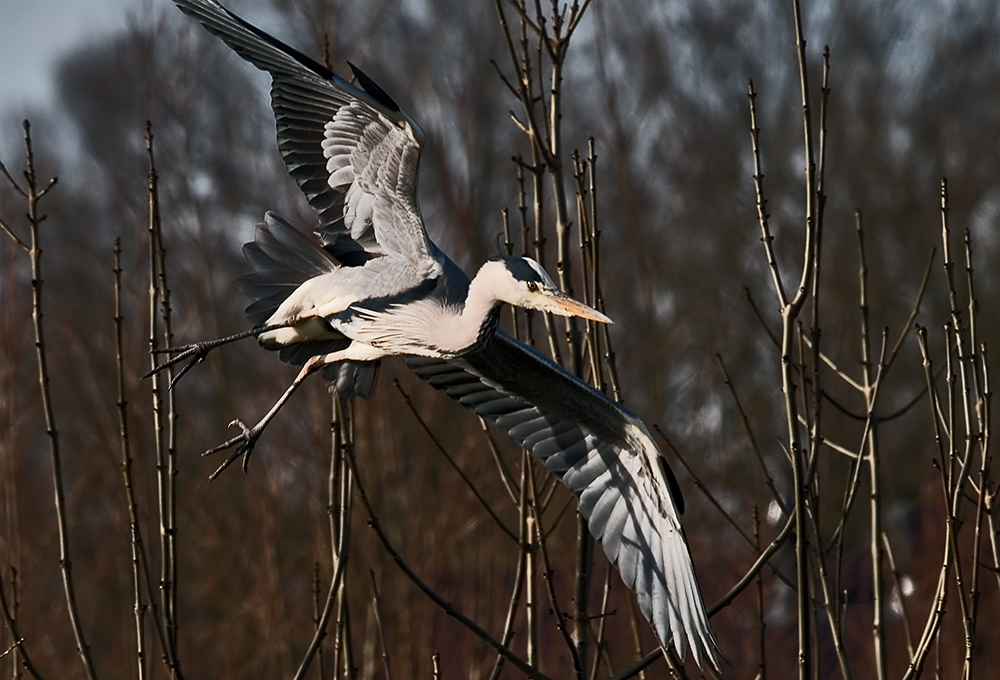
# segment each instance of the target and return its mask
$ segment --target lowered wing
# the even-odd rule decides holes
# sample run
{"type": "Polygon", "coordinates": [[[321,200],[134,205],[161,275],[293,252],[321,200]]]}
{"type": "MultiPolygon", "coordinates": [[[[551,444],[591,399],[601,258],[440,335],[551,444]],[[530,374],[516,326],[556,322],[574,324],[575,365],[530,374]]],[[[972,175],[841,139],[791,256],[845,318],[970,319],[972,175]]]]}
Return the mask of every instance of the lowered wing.
{"type": "Polygon", "coordinates": [[[641,610],[665,647],[672,641],[682,658],[689,644],[698,664],[705,657],[718,669],[719,649],[707,618],[678,514],[679,492],[664,459],[642,422],[620,405],[576,378],[545,356],[500,331],[483,351],[452,360],[406,357],[406,361],[419,377],[504,431],[539,460],[578,497],[580,511],[611,562],[616,563],[626,586],[635,592],[641,610]]]}
{"type": "Polygon", "coordinates": [[[320,64],[254,26],[212,0],[174,0],[180,9],[200,22],[246,60],[272,76],[271,98],[277,126],[278,146],[289,172],[320,216],[319,234],[330,253],[345,265],[359,265],[372,256],[391,254],[418,260],[433,257],[416,198],[417,170],[424,135],[419,127],[398,105],[361,71],[352,66],[359,85],[351,84],[320,64]]]}

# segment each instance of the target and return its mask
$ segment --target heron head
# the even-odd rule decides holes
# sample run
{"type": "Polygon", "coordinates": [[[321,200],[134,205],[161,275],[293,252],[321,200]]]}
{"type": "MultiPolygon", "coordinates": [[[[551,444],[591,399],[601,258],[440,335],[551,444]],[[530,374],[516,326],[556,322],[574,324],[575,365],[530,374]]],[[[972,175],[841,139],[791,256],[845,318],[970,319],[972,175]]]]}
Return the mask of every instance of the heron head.
{"type": "Polygon", "coordinates": [[[564,294],[539,263],[532,259],[521,257],[500,257],[495,261],[502,267],[497,267],[496,286],[497,299],[525,308],[554,313],[563,316],[575,316],[603,323],[614,323],[611,319],[600,312],[564,294]]]}

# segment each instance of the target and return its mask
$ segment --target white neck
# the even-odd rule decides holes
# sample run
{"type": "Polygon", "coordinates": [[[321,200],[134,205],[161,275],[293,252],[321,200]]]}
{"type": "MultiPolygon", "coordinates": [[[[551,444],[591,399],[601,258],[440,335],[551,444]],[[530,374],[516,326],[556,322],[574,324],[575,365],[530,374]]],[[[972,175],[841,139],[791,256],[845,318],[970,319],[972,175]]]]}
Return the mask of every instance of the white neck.
{"type": "Polygon", "coordinates": [[[493,308],[503,301],[497,297],[498,283],[506,274],[506,270],[501,262],[491,261],[484,264],[470,283],[466,299],[460,315],[449,331],[451,338],[449,345],[463,348],[473,345],[478,340],[483,325],[493,308]]]}

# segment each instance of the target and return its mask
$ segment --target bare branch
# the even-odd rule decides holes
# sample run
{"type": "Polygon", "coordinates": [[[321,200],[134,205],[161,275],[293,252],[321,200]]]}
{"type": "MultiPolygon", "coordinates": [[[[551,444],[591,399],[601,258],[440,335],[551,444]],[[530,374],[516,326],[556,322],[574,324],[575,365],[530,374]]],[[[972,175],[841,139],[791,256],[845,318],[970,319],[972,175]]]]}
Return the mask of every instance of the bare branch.
{"type": "Polygon", "coordinates": [[[129,425],[125,392],[123,337],[123,319],[121,303],[121,248],[120,237],[116,237],[114,244],[114,266],[113,270],[115,299],[114,308],[114,322],[118,392],[117,405],[119,419],[123,480],[130,521],[130,537],[136,635],[137,679],[144,680],[146,672],[146,647],[144,617],[146,608],[142,595],[142,576],[145,556],[132,475],[132,465],[133,461],[129,433],[129,425]]]}
{"type": "Polygon", "coordinates": [[[462,480],[468,489],[472,492],[476,499],[497,525],[512,541],[518,542],[518,538],[513,533],[503,522],[478,490],[475,485],[467,476],[452,456],[443,446],[417,411],[409,396],[403,389],[398,380],[394,380],[394,384],[397,390],[402,397],[404,402],[434,446],[445,458],[462,480]]]}
{"type": "Polygon", "coordinates": [[[353,451],[348,451],[347,456],[362,503],[369,516],[368,523],[392,559],[410,581],[440,608],[446,614],[460,623],[529,677],[541,680],[552,680],[547,676],[526,662],[498,640],[494,638],[485,630],[438,594],[416,575],[395,549],[383,531],[361,481],[353,451]]]}
{"type": "Polygon", "coordinates": [[[769,269],[771,273],[779,307],[784,307],[787,303],[787,297],[773,247],[774,238],[770,231],[769,218],[767,211],[767,201],[764,194],[764,179],[759,144],[759,129],[756,118],[756,92],[752,80],[748,84],[748,95],[750,111],[750,128],[754,162],[754,179],[758,220],[762,235],[761,240],[764,246],[769,269]]]}
{"type": "Polygon", "coordinates": [[[16,235],[11,227],[1,220],[0,221],[0,230],[4,231],[14,242],[19,247],[26,252],[30,252],[30,247],[16,235]]]}
{"type": "MultiPolygon", "coordinates": [[[[39,193],[30,132],[30,124],[27,120],[23,122],[26,166],[24,174],[26,179],[25,190],[21,193],[25,197],[30,238],[29,254],[31,266],[32,300],[32,317],[36,351],[38,379],[51,461],[53,490],[59,537],[60,566],[68,612],[79,656],[84,668],[85,676],[93,680],[95,673],[90,648],[83,631],[77,604],[72,569],[72,565],[60,442],[50,388],[50,378],[43,320],[43,278],[39,227],[45,216],[39,213],[38,203],[45,191],[39,193]]],[[[54,185],[54,180],[49,182],[48,188],[54,185]]]]}
{"type": "MultiPolygon", "coordinates": [[[[525,450],[522,454],[523,463],[522,468],[522,482],[520,486],[520,496],[518,500],[520,545],[514,583],[504,625],[504,631],[501,637],[501,643],[508,647],[514,635],[514,624],[526,578],[528,556],[531,549],[531,535],[533,531],[527,494],[527,476],[530,472],[530,460],[525,450]]],[[[505,660],[504,655],[498,655],[490,676],[490,680],[498,680],[503,668],[505,660]]],[[[529,642],[533,639],[529,636],[528,662],[535,665],[534,650],[529,642]]],[[[529,624],[533,624],[532,613],[528,613],[529,624]]]]}
{"type": "MultiPolygon", "coordinates": [[[[6,626],[15,642],[12,647],[17,649],[17,659],[21,665],[31,676],[37,680],[42,680],[42,677],[34,665],[29,654],[19,629],[19,625],[12,613],[7,600],[6,591],[6,585],[2,574],[0,574],[0,610],[3,614],[6,626]]],[[[15,669],[15,678],[18,673],[15,669]]]]}
{"type": "Polygon", "coordinates": [[[750,440],[757,462],[765,478],[765,484],[770,491],[772,497],[778,504],[784,515],[790,515],[790,510],[778,491],[774,481],[767,467],[748,418],[727,370],[721,355],[716,354],[717,362],[723,374],[724,381],[727,386],[740,414],[746,434],[750,440]]]}

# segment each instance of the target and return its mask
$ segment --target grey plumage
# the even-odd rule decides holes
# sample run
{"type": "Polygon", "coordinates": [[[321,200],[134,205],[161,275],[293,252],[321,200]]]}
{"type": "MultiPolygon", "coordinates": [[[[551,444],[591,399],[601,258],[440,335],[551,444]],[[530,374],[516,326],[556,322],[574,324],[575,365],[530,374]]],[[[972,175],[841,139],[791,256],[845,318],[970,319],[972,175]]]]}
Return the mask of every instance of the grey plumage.
{"type": "MultiPolygon", "coordinates": [[[[254,241],[243,245],[244,258],[256,271],[239,278],[237,288],[254,301],[245,309],[248,319],[255,325],[262,325],[293,291],[310,278],[334,271],[340,265],[332,255],[335,249],[319,249],[315,243],[274,213],[267,213],[264,223],[257,225],[254,241]]],[[[380,362],[343,361],[323,368],[322,375],[344,398],[370,397],[380,362]]],[[[344,349],[351,342],[346,337],[289,345],[279,349],[280,360],[296,365],[303,365],[309,358],[344,349]]]]}
{"type": "Polygon", "coordinates": [[[419,357],[405,359],[418,376],[502,429],[531,452],[580,499],[580,509],[611,562],[616,563],[625,584],[635,592],[641,610],[666,646],[672,638],[682,656],[688,643],[698,663],[704,658],[717,667],[720,654],[701,600],[694,571],[668,481],[660,485],[652,484],[661,455],[642,423],[625,408],[575,378],[545,356],[499,331],[490,344],[480,352],[448,361],[419,357]]]}
{"type": "Polygon", "coordinates": [[[368,396],[380,357],[400,353],[419,377],[500,428],[534,455],[578,497],[580,510],[665,647],[673,643],[682,657],[689,645],[696,660],[718,665],[720,653],[706,615],[679,519],[680,491],[643,423],[623,407],[571,375],[548,358],[496,329],[500,301],[608,321],[603,315],[561,295],[539,264],[523,259],[489,261],[472,281],[428,239],[416,200],[417,169],[424,132],[372,81],[352,65],[358,84],[352,84],[229,12],[212,0],[175,0],[176,4],[254,65],[270,73],[279,149],[291,174],[320,218],[315,241],[270,213],[243,252],[255,272],[241,279],[240,288],[252,298],[247,317],[262,329],[261,344],[279,350],[281,359],[304,365],[301,374],[259,425],[214,450],[240,445],[247,455],[261,429],[313,366],[323,366],[324,374],[344,396],[368,396]]]}

